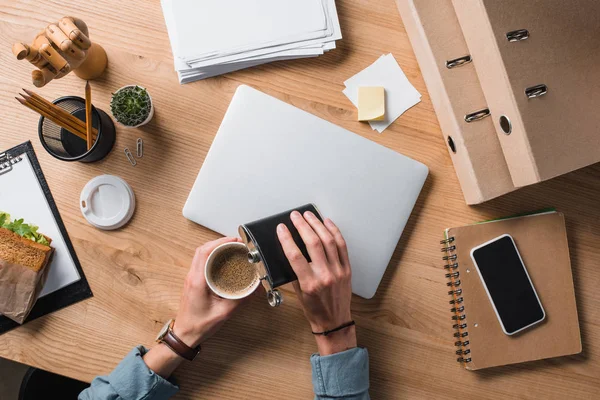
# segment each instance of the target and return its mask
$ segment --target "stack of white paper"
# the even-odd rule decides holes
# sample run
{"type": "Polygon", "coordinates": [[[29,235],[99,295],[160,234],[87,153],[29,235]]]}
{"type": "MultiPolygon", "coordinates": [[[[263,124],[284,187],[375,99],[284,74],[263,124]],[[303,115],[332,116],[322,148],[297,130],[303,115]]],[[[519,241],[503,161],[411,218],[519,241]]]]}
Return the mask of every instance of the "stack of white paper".
{"type": "Polygon", "coordinates": [[[335,41],[342,38],[336,7],[335,0],[264,0],[249,1],[228,0],[161,0],[163,11],[172,48],[175,66],[181,84],[273,61],[310,57],[315,57],[335,48],[335,41]]]}

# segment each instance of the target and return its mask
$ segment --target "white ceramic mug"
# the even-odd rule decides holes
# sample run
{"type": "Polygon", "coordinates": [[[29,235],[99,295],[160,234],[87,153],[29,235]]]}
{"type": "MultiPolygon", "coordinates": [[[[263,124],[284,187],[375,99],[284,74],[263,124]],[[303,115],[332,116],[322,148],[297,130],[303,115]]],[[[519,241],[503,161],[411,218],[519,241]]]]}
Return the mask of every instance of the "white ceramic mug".
{"type": "Polygon", "coordinates": [[[244,291],[234,294],[221,291],[213,282],[211,278],[211,269],[213,266],[214,259],[220,254],[225,251],[231,250],[233,248],[237,247],[242,249],[247,252],[247,248],[245,244],[238,242],[231,242],[222,244],[215,248],[210,254],[205,265],[205,279],[210,289],[217,295],[225,299],[238,300],[249,296],[255,291],[260,284],[260,280],[257,273],[256,281],[244,291]]]}

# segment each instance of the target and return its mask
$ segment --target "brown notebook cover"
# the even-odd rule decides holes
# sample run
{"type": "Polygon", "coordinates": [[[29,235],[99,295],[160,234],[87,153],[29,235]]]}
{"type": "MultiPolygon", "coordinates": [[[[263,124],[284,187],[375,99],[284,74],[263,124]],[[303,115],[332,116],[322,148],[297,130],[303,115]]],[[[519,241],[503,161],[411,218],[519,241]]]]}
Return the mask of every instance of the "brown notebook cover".
{"type": "Polygon", "coordinates": [[[534,1],[512,0],[453,0],[453,4],[477,72],[515,186],[520,187],[551,178],[600,161],[600,114],[598,110],[600,103],[600,37],[598,28],[600,19],[600,1],[582,0],[556,0],[534,1]],[[532,98],[527,96],[526,89],[545,84],[547,94],[532,98]],[[510,134],[505,134],[500,125],[500,119],[504,115],[511,121],[512,129],[510,134]],[[510,33],[526,29],[527,35],[510,33]]]}
{"type": "Polygon", "coordinates": [[[469,123],[465,121],[465,115],[488,108],[473,63],[460,58],[469,56],[469,52],[453,7],[451,0],[396,0],[403,22],[419,64],[435,110],[458,178],[467,204],[478,204],[515,190],[492,120],[489,116],[469,123]]]}
{"type": "MultiPolygon", "coordinates": [[[[446,273],[459,272],[457,277],[448,277],[451,299],[457,358],[469,371],[479,369],[580,353],[582,349],[578,318],[564,218],[563,213],[549,212],[545,213],[494,221],[456,228],[447,228],[445,241],[447,262],[446,273]],[[546,313],[545,321],[512,336],[505,335],[470,255],[471,249],[504,234],[510,234],[513,238],[546,313]]],[[[510,286],[510,277],[506,276],[506,284],[510,286]]]]}

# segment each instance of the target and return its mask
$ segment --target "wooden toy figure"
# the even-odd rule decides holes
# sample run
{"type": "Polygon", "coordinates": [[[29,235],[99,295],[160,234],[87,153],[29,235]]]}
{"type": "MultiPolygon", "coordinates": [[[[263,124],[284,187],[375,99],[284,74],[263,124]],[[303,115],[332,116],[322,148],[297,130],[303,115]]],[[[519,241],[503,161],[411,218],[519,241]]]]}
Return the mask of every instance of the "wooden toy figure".
{"type": "Polygon", "coordinates": [[[103,73],[107,65],[107,55],[103,48],[95,43],[91,43],[87,26],[82,20],[72,17],[64,17],[59,22],[48,25],[44,30],[37,35],[30,46],[22,43],[14,43],[12,50],[18,60],[26,59],[37,68],[32,73],[33,84],[37,87],[42,87],[53,79],[59,79],[72,71],[79,77],[86,80],[97,78],[103,73]]]}

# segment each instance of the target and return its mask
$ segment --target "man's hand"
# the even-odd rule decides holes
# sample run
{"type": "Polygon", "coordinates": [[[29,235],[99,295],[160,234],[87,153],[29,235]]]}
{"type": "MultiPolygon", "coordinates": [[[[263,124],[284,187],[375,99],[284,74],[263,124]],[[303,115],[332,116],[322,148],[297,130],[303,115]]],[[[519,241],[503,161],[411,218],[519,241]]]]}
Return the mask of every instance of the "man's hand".
{"type": "MultiPolygon", "coordinates": [[[[304,217],[295,210],[291,215],[291,219],[307,248],[311,263],[307,261],[295,243],[288,229],[283,223],[277,227],[277,233],[285,253],[294,271],[298,277],[298,281],[294,282],[294,287],[313,332],[321,332],[336,328],[352,320],[350,308],[352,291],[351,286],[351,268],[345,241],[339,230],[331,220],[325,218],[324,225],[312,212],[305,212],[304,217]]],[[[319,335],[315,336],[320,355],[326,355],[357,347],[355,327],[352,326],[325,336],[319,335]]]]}
{"type": "Polygon", "coordinates": [[[225,243],[240,241],[235,238],[224,238],[204,244],[197,249],[189,272],[185,281],[179,309],[173,330],[176,335],[190,347],[195,347],[210,337],[231,317],[242,301],[238,300],[229,300],[221,298],[214,294],[208,286],[205,279],[205,264],[210,253],[218,246],[225,243]]]}
{"type": "MultiPolygon", "coordinates": [[[[218,246],[224,243],[239,241],[235,238],[223,238],[205,244],[197,249],[189,272],[185,281],[179,309],[173,329],[175,335],[190,347],[196,347],[214,334],[232,315],[239,306],[243,300],[229,300],[218,297],[210,290],[205,280],[205,263],[210,253],[218,246]]],[[[168,378],[183,360],[162,343],[157,345],[144,355],[144,361],[149,368],[164,378],[168,378]]]]}

